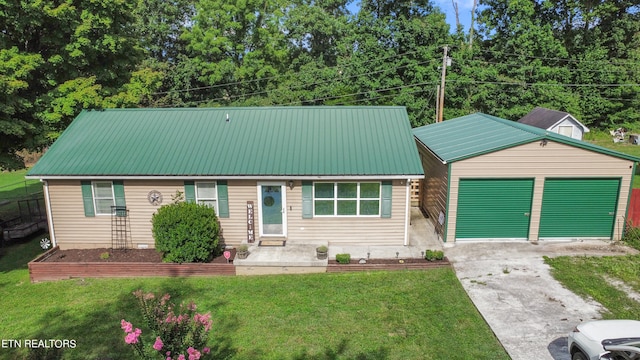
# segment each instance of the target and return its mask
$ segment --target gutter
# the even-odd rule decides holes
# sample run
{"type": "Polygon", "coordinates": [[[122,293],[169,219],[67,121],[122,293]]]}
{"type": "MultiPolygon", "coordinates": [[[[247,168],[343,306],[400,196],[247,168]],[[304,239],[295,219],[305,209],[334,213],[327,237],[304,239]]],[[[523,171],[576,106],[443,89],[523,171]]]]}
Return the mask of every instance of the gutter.
{"type": "Polygon", "coordinates": [[[55,180],[215,180],[219,179],[228,180],[405,180],[408,178],[422,179],[426,176],[422,174],[381,175],[305,175],[301,176],[297,175],[244,175],[240,176],[236,175],[135,175],[34,175],[25,176],[26,179],[55,180]]]}

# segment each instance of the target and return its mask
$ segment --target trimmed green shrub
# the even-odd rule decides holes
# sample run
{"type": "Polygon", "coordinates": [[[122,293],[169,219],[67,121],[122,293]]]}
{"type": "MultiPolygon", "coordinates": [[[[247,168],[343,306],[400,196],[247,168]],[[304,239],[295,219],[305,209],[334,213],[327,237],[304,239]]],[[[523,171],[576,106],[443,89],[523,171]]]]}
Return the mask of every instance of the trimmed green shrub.
{"type": "Polygon", "coordinates": [[[336,254],[336,261],[341,264],[349,264],[350,262],[350,254],[346,253],[344,254],[336,254]]]}
{"type": "Polygon", "coordinates": [[[429,250],[429,249],[425,251],[425,259],[429,261],[443,260],[444,258],[444,252],[440,250],[429,250]]]}
{"type": "Polygon", "coordinates": [[[433,250],[429,250],[429,249],[425,251],[425,259],[429,261],[434,261],[435,259],[435,255],[433,250]]]}
{"type": "Polygon", "coordinates": [[[207,262],[219,254],[219,223],[214,209],[208,206],[191,202],[177,202],[160,207],[152,218],[152,231],[155,242],[156,250],[162,253],[164,262],[186,263],[191,262],[207,262]]]}

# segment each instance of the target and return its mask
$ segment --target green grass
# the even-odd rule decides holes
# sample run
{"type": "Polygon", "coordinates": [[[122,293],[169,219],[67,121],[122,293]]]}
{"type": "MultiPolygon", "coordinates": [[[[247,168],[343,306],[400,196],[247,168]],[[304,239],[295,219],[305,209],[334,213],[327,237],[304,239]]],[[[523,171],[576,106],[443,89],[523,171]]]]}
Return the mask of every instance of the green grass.
{"type": "Polygon", "coordinates": [[[34,196],[43,197],[42,193],[43,189],[42,184],[39,180],[27,180],[23,177],[27,174],[27,169],[9,172],[0,172],[0,219],[9,219],[20,216],[19,208],[16,199],[33,198],[34,196]]]}
{"type": "Polygon", "coordinates": [[[621,318],[640,319],[640,303],[630,298],[625,290],[614,283],[622,282],[635,292],[640,293],[640,255],[621,256],[589,257],[585,256],[571,257],[565,256],[554,258],[545,258],[545,262],[551,266],[553,276],[571,291],[585,298],[591,298],[603,305],[608,310],[602,314],[604,318],[612,319],[621,318]]]}
{"type": "Polygon", "coordinates": [[[25,170],[21,170],[9,172],[2,172],[0,178],[0,200],[20,198],[42,191],[42,185],[39,180],[31,179],[27,180],[24,178],[27,172],[26,168],[25,170]]]}
{"type": "MultiPolygon", "coordinates": [[[[80,279],[34,284],[30,283],[25,263],[40,252],[36,237],[32,242],[11,246],[0,260],[0,287],[3,309],[0,313],[0,339],[75,339],[78,347],[65,351],[65,359],[130,359],[133,353],[124,343],[119,321],[124,318],[141,328],[142,320],[131,294],[136,288],[159,293],[167,292],[180,301],[194,300],[201,312],[211,311],[214,322],[210,342],[219,358],[236,359],[463,359],[477,358],[508,359],[508,356],[463,290],[452,269],[446,268],[423,271],[402,271],[242,277],[113,279],[80,279]]],[[[0,359],[13,359],[26,355],[25,350],[0,349],[0,359]]]]}
{"type": "MultiPolygon", "coordinates": [[[[584,140],[597,145],[633,156],[640,157],[640,146],[631,144],[627,142],[614,143],[611,136],[608,131],[598,130],[591,130],[590,132],[585,134],[584,140]]],[[[640,177],[638,174],[639,168],[637,170],[633,180],[632,188],[640,188],[640,177]]],[[[640,131],[633,131],[633,133],[640,133],[640,131]]]]}

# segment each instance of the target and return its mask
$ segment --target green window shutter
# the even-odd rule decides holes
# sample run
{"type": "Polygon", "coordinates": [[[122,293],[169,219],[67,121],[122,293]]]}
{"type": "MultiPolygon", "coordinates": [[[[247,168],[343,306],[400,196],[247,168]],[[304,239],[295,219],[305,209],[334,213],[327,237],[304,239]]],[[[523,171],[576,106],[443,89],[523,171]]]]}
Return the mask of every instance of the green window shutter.
{"type": "Polygon", "coordinates": [[[381,187],[382,185],[381,194],[382,198],[381,211],[381,218],[391,218],[392,200],[392,181],[383,181],[381,187]]]}
{"type": "Polygon", "coordinates": [[[194,181],[186,181],[184,182],[185,196],[185,201],[190,202],[195,202],[195,188],[194,181]]]}
{"type": "Polygon", "coordinates": [[[313,192],[313,185],[311,181],[302,181],[302,218],[308,219],[313,217],[313,200],[312,196],[313,192]]]}
{"type": "Polygon", "coordinates": [[[84,208],[84,212],[86,217],[94,217],[95,215],[93,200],[92,190],[92,186],[90,181],[81,181],[81,186],[83,201],[84,208]]]}
{"type": "Polygon", "coordinates": [[[124,207],[126,206],[125,199],[125,195],[124,190],[123,181],[113,181],[113,190],[115,198],[115,202],[116,206],[120,206],[124,207]]]}
{"type": "Polygon", "coordinates": [[[227,181],[217,181],[218,197],[218,216],[222,218],[229,218],[228,190],[227,181]]]}

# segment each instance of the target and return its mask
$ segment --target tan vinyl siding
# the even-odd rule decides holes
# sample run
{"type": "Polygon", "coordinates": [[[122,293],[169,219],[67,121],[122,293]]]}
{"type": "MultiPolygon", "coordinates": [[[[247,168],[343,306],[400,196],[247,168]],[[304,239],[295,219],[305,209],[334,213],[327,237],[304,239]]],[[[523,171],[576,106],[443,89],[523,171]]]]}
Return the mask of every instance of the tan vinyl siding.
{"type": "MultiPolygon", "coordinates": [[[[391,218],[332,217],[326,218],[302,219],[302,206],[301,181],[296,181],[293,190],[286,187],[286,215],[288,224],[287,241],[294,243],[302,243],[310,241],[352,244],[364,242],[371,245],[394,245],[403,244],[406,218],[406,181],[394,180],[393,185],[391,218]]],[[[52,213],[56,238],[61,249],[84,248],[111,248],[111,216],[86,217],[84,213],[80,180],[50,180],[49,185],[52,213]]],[[[150,204],[147,199],[148,192],[155,189],[163,194],[163,204],[169,204],[177,191],[184,192],[184,182],[177,180],[125,180],[124,185],[126,205],[129,210],[129,220],[133,248],[143,243],[150,248],[154,247],[151,219],[159,207],[150,204]]],[[[260,215],[258,211],[258,180],[228,180],[229,218],[220,218],[223,239],[226,246],[236,246],[247,239],[246,201],[253,201],[255,205],[255,224],[256,240],[260,241],[259,232],[260,215]]]]}
{"type": "MultiPolygon", "coordinates": [[[[137,243],[146,243],[150,247],[154,246],[151,227],[151,216],[158,209],[147,201],[147,193],[154,189],[160,191],[163,195],[163,204],[171,203],[171,196],[175,194],[177,189],[184,193],[184,181],[168,181],[130,180],[124,182],[125,193],[127,207],[130,211],[131,230],[135,248],[137,243]]],[[[219,218],[222,231],[222,239],[227,246],[236,246],[246,239],[246,201],[256,201],[256,182],[244,180],[228,180],[229,218],[219,218]]]]}
{"type": "Polygon", "coordinates": [[[227,181],[228,187],[229,218],[219,218],[222,229],[222,235],[226,246],[236,246],[247,240],[247,201],[253,201],[256,208],[254,212],[255,216],[255,233],[257,234],[259,230],[258,226],[259,216],[257,209],[257,182],[254,180],[231,180],[227,181]]]}
{"type": "Polygon", "coordinates": [[[440,213],[446,214],[447,188],[448,165],[444,164],[423,146],[418,144],[419,153],[425,173],[425,178],[421,181],[420,196],[420,206],[422,210],[426,212],[433,221],[436,232],[442,236],[444,232],[443,226],[438,221],[440,213]]]}
{"type": "Polygon", "coordinates": [[[295,181],[293,190],[288,189],[286,194],[288,230],[287,241],[292,243],[325,242],[333,244],[402,245],[404,241],[404,236],[406,217],[406,181],[400,180],[394,180],[392,194],[392,213],[391,218],[370,217],[318,217],[307,219],[302,219],[302,192],[301,181],[295,181]]]}
{"type": "MultiPolygon", "coordinates": [[[[86,217],[84,214],[80,181],[76,180],[49,180],[52,215],[56,240],[61,249],[86,248],[108,248],[112,247],[111,238],[111,215],[97,215],[93,217],[86,217]]],[[[131,239],[133,247],[143,244],[153,248],[154,243],[151,231],[151,217],[158,207],[150,204],[147,199],[148,192],[152,190],[160,191],[163,196],[163,204],[170,203],[177,190],[184,191],[182,181],[124,181],[125,199],[129,215],[129,221],[131,232],[131,239]]]]}
{"type": "Polygon", "coordinates": [[[620,192],[615,222],[614,240],[618,240],[622,232],[627,201],[632,179],[632,161],[590,151],[551,141],[543,147],[538,141],[452,163],[451,168],[450,196],[447,233],[446,240],[453,242],[455,237],[458,186],[460,178],[535,178],[529,234],[529,241],[538,241],[538,234],[543,191],[545,178],[574,177],[612,177],[621,178],[620,192]]]}

